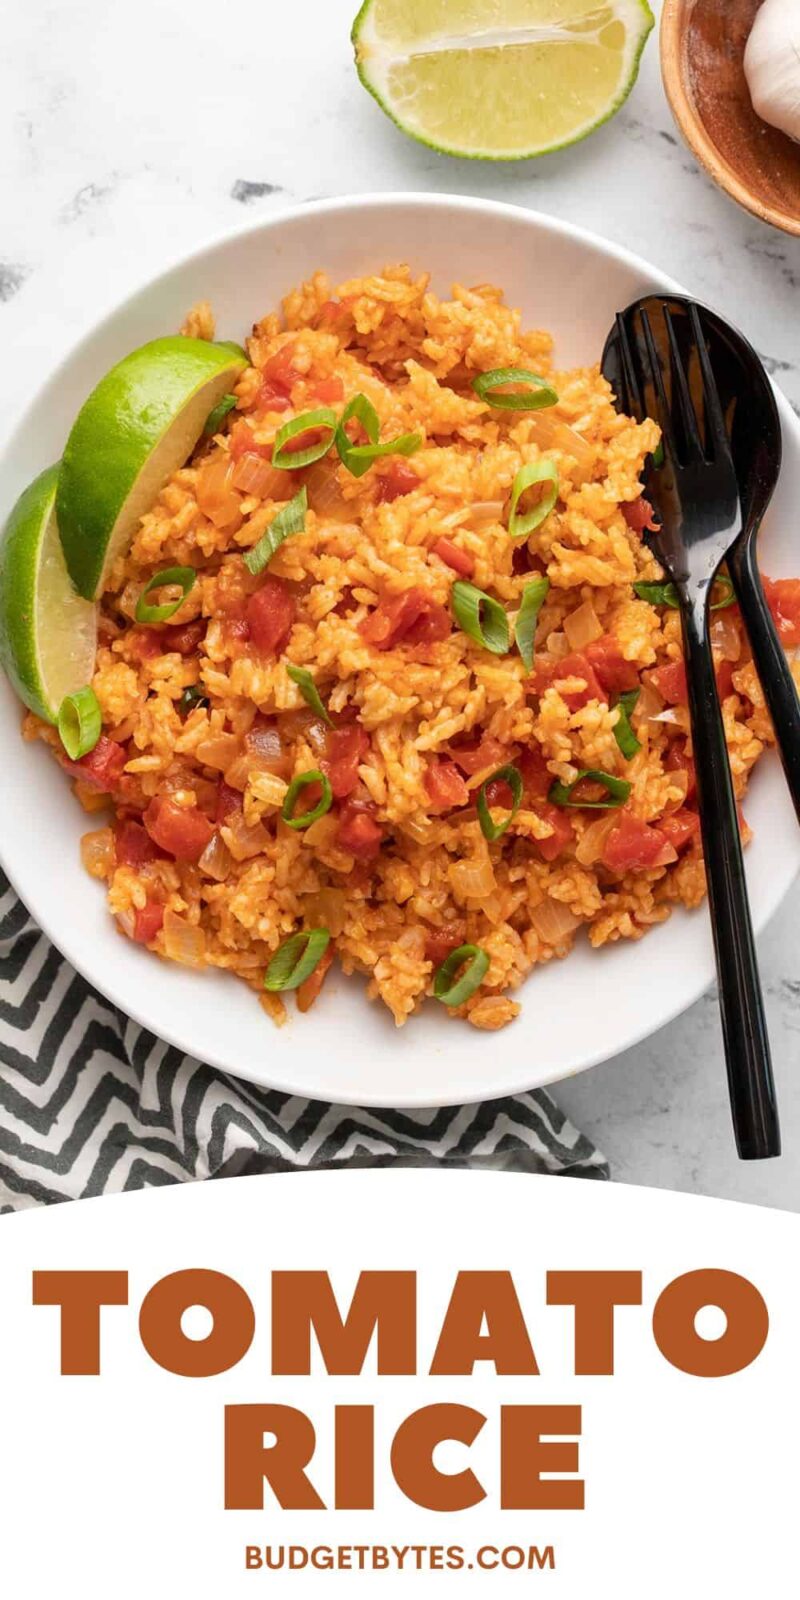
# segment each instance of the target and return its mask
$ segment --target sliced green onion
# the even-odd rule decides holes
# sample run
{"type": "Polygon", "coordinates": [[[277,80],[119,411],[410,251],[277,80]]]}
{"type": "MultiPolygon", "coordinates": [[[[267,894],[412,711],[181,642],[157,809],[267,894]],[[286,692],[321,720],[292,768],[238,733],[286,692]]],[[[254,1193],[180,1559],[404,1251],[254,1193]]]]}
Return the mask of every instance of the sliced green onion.
{"type": "Polygon", "coordinates": [[[664,465],[665,456],[663,442],[664,441],[660,440],[652,454],[652,464],[655,469],[659,469],[664,465]]]}
{"type": "Polygon", "coordinates": [[[297,989],[316,968],[327,949],[330,942],[330,934],[325,928],[300,931],[284,942],[271,959],[264,978],[264,988],[271,993],[297,989]]]}
{"type": "Polygon", "coordinates": [[[448,1006],[458,1006],[468,999],[480,985],[489,967],[489,956],[483,949],[471,944],[464,944],[451,952],[441,964],[435,973],[433,987],[435,997],[448,1006]],[[465,969],[458,978],[457,975],[461,968],[465,969]]]}
{"type": "Polygon", "coordinates": [[[333,728],[334,724],[320,696],[311,673],[308,669],[287,663],[286,669],[290,678],[298,687],[306,703],[328,726],[333,728]]]}
{"type": "Polygon", "coordinates": [[[178,711],[181,719],[185,720],[191,712],[199,706],[208,706],[210,702],[201,684],[197,683],[186,687],[178,702],[178,711]]]}
{"type": "Polygon", "coordinates": [[[376,444],[379,438],[380,423],[377,411],[366,395],[358,393],[349,401],[340,418],[335,437],[336,448],[341,461],[354,476],[359,477],[368,469],[368,464],[351,463],[351,453],[355,447],[346,430],[346,423],[353,418],[357,419],[363,427],[370,444],[376,444]]]}
{"type": "Polygon", "coordinates": [[[544,458],[525,466],[518,471],[513,481],[508,524],[508,532],[513,539],[522,539],[543,523],[552,510],[558,497],[559,481],[556,466],[551,460],[544,458]],[[548,482],[550,487],[535,507],[528,513],[518,514],[516,508],[523,493],[532,485],[541,482],[548,482]]]}
{"type": "MultiPolygon", "coordinates": [[[[676,586],[671,582],[635,582],[633,588],[638,597],[655,606],[664,606],[676,609],[680,606],[676,586]]],[[[711,601],[710,611],[725,609],[734,603],[735,597],[732,581],[727,575],[723,574],[715,579],[711,594],[719,586],[723,589],[722,598],[711,601]]]]}
{"type": "Polygon", "coordinates": [[[523,592],[520,608],[515,623],[514,632],[516,644],[527,670],[531,671],[534,657],[535,635],[539,612],[550,587],[550,580],[546,577],[540,577],[527,584],[523,592]]]}
{"type": "Polygon", "coordinates": [[[298,775],[291,781],[281,809],[281,818],[287,825],[296,830],[306,829],[330,809],[333,799],[331,786],[327,777],[317,768],[298,775]],[[313,784],[318,784],[322,791],[320,799],[314,808],[298,816],[294,816],[294,810],[298,797],[304,789],[313,784]]]}
{"type": "Polygon", "coordinates": [[[548,798],[551,803],[565,808],[572,807],[583,809],[613,809],[622,806],[628,799],[632,786],[627,780],[619,779],[598,769],[586,769],[579,772],[572,784],[566,785],[558,781],[551,787],[548,798]],[[608,797],[605,801],[584,801],[572,798],[576,788],[585,780],[590,780],[600,785],[606,790],[608,797]]]}
{"type": "Polygon", "coordinates": [[[150,624],[168,621],[179,609],[195,585],[197,574],[195,568],[184,566],[176,566],[156,573],[149,581],[140,595],[136,605],[135,618],[137,623],[150,624]],[[160,604],[148,604],[147,597],[153,590],[172,585],[181,586],[182,593],[176,601],[160,604]]]}
{"type": "Polygon", "coordinates": [[[364,445],[350,445],[342,459],[348,470],[356,477],[361,477],[377,459],[394,455],[410,456],[418,450],[423,442],[422,435],[415,433],[407,433],[382,443],[371,443],[364,445]]]}
{"type": "Polygon", "coordinates": [[[641,690],[636,689],[620,695],[617,701],[617,707],[619,711],[619,718],[613,730],[618,747],[626,760],[630,760],[641,748],[641,744],[633,730],[630,720],[631,715],[639,698],[641,690]]]}
{"type": "Polygon", "coordinates": [[[494,408],[521,411],[539,409],[557,404],[558,395],[546,379],[526,369],[516,368],[500,368],[480,374],[472,380],[472,387],[481,399],[494,408]],[[525,383],[531,386],[531,391],[527,393],[492,392],[501,386],[511,383],[525,383]]]}
{"type": "Polygon", "coordinates": [[[305,484],[296,495],[286,503],[270,524],[261,539],[244,557],[244,564],[253,575],[258,575],[266,566],[286,538],[293,534],[304,531],[307,506],[307,490],[305,484]]]}
{"type": "Polygon", "coordinates": [[[277,468],[291,470],[306,466],[324,457],[331,447],[337,430],[337,421],[334,411],[327,407],[323,407],[295,417],[282,426],[275,437],[272,460],[272,465],[277,468]],[[308,432],[322,430],[322,438],[305,448],[292,451],[284,449],[291,439],[308,432]]]}
{"type": "Polygon", "coordinates": [[[491,652],[498,655],[507,653],[509,648],[509,628],[507,615],[500,603],[479,589],[463,580],[458,580],[452,585],[451,598],[454,615],[461,629],[476,642],[491,652]]]}
{"type": "Polygon", "coordinates": [[[217,433],[225,417],[237,405],[237,397],[233,394],[228,394],[223,396],[216,406],[211,411],[206,421],[203,432],[207,436],[212,436],[217,433]]]}
{"type": "Polygon", "coordinates": [[[102,716],[100,706],[93,689],[87,686],[65,697],[60,704],[57,722],[59,737],[68,757],[73,761],[77,761],[94,749],[100,737],[102,726],[102,716]]]}
{"type": "Polygon", "coordinates": [[[494,842],[505,833],[520,807],[523,793],[523,779],[516,766],[509,764],[498,769],[487,778],[481,786],[477,802],[477,813],[483,835],[489,842],[494,842]],[[487,797],[487,786],[499,781],[505,782],[512,791],[512,806],[504,820],[497,824],[493,821],[487,797]]]}

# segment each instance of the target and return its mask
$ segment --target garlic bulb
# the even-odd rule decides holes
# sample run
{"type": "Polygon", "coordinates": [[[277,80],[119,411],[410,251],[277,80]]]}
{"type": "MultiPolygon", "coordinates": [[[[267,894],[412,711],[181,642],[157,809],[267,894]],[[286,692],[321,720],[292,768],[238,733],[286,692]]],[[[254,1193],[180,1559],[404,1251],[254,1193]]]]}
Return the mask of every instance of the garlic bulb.
{"type": "Polygon", "coordinates": [[[761,118],[796,140],[800,140],[800,0],[765,0],[757,14],[747,44],[744,57],[744,69],[754,109],[761,118]]]}

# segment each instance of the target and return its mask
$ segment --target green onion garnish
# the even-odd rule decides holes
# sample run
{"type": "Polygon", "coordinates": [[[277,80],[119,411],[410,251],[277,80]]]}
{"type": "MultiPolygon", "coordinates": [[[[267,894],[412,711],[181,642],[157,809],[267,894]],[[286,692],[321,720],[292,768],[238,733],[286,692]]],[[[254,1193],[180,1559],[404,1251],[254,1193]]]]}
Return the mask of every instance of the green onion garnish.
{"type": "Polygon", "coordinates": [[[567,786],[557,780],[549,791],[548,799],[551,803],[565,808],[570,807],[585,809],[612,809],[620,807],[627,801],[632,787],[631,783],[596,769],[586,769],[579,772],[574,781],[567,786]],[[590,780],[600,785],[607,791],[608,799],[601,801],[584,801],[572,798],[576,788],[585,780],[590,780]]]}
{"type": "MultiPolygon", "coordinates": [[[[664,606],[676,609],[680,606],[676,586],[671,582],[635,582],[633,588],[638,597],[655,606],[664,606]]],[[[723,589],[722,598],[711,602],[710,611],[725,609],[734,603],[735,596],[731,579],[727,575],[723,574],[714,580],[714,590],[719,585],[723,589]]]]}
{"type": "Polygon", "coordinates": [[[626,760],[630,760],[641,748],[641,744],[633,730],[630,720],[631,715],[639,698],[641,690],[636,689],[620,695],[617,701],[617,706],[619,710],[619,718],[613,730],[618,747],[626,760]]]}
{"type": "Polygon", "coordinates": [[[471,944],[464,944],[450,953],[438,968],[434,976],[433,989],[435,997],[448,1006],[458,1006],[468,999],[481,983],[489,967],[489,957],[483,949],[471,944]],[[465,968],[460,977],[456,976],[461,968],[465,968]]]}
{"type": "Polygon", "coordinates": [[[60,704],[57,722],[58,732],[63,746],[71,761],[77,761],[94,749],[100,737],[102,726],[102,716],[98,700],[92,688],[87,686],[65,697],[60,704]]]}
{"type": "Polygon", "coordinates": [[[376,444],[379,438],[380,423],[377,411],[366,395],[358,393],[349,401],[341,415],[336,432],[335,440],[337,451],[342,462],[357,478],[367,470],[368,464],[351,463],[350,454],[355,447],[346,431],[346,423],[353,418],[357,419],[364,429],[370,444],[376,444]]]}
{"type": "Polygon", "coordinates": [[[334,724],[320,696],[311,673],[308,669],[287,663],[286,669],[290,678],[298,687],[306,703],[328,726],[333,728],[334,724]]]}
{"type": "Polygon", "coordinates": [[[195,585],[197,573],[193,567],[177,566],[157,572],[149,581],[141,593],[136,605],[135,618],[137,623],[150,624],[168,621],[179,609],[195,585]],[[182,593],[176,601],[160,604],[148,604],[147,597],[153,590],[172,585],[181,586],[182,593]]]}
{"type": "Polygon", "coordinates": [[[197,683],[185,688],[178,702],[178,712],[183,721],[192,711],[200,706],[208,706],[210,702],[201,684],[197,683]]]}
{"type": "Polygon", "coordinates": [[[307,506],[307,490],[304,484],[296,495],[288,501],[272,521],[259,541],[244,557],[244,564],[253,575],[258,575],[266,566],[286,538],[293,534],[304,531],[307,506]]]}
{"type": "Polygon", "coordinates": [[[211,411],[206,421],[203,432],[207,436],[213,436],[219,429],[225,417],[237,405],[237,397],[233,394],[224,395],[216,406],[211,411]]]}
{"type": "Polygon", "coordinates": [[[330,940],[330,933],[323,928],[299,932],[284,942],[271,959],[264,978],[264,988],[271,992],[297,989],[312,973],[327,950],[330,940]]]}
{"type": "Polygon", "coordinates": [[[296,830],[306,829],[330,809],[333,799],[331,786],[327,777],[317,768],[298,775],[291,781],[281,809],[281,818],[290,827],[296,830]],[[319,785],[322,791],[320,799],[314,808],[298,816],[294,816],[294,809],[300,793],[307,787],[314,784],[319,785]]]}
{"type": "Polygon", "coordinates": [[[491,652],[498,655],[507,653],[509,648],[509,627],[506,613],[498,601],[464,580],[458,580],[452,585],[451,598],[454,615],[461,629],[476,642],[491,652]]]}
{"type": "Polygon", "coordinates": [[[665,458],[663,442],[664,441],[660,440],[652,454],[652,464],[655,469],[659,469],[663,466],[665,458]]]}
{"type": "Polygon", "coordinates": [[[523,591],[521,603],[514,629],[516,644],[527,670],[531,671],[534,657],[535,635],[539,612],[550,587],[550,580],[546,577],[540,577],[527,584],[523,591]]]}
{"type": "Polygon", "coordinates": [[[509,535],[514,539],[521,539],[543,523],[554,507],[558,496],[559,482],[557,470],[553,462],[545,458],[529,464],[518,471],[513,482],[508,524],[509,535]],[[547,482],[551,486],[534,508],[528,513],[518,514],[516,508],[523,493],[532,485],[541,482],[547,482]]]}
{"type": "Polygon", "coordinates": [[[547,381],[535,373],[519,368],[501,368],[480,374],[472,380],[472,387],[481,399],[494,408],[521,411],[538,409],[556,404],[558,399],[557,393],[547,381]],[[525,383],[532,387],[528,393],[492,392],[501,386],[511,383],[525,383]]]}
{"type": "Polygon", "coordinates": [[[481,786],[477,802],[477,813],[483,835],[489,842],[494,842],[505,833],[520,807],[523,793],[523,779],[516,766],[509,764],[498,769],[487,778],[481,786]],[[504,782],[510,788],[512,795],[512,807],[502,822],[495,824],[492,818],[487,797],[487,786],[500,781],[504,782]]]}
{"type": "Polygon", "coordinates": [[[334,411],[327,407],[323,407],[295,417],[282,426],[275,437],[272,460],[272,465],[277,468],[291,470],[304,467],[322,458],[329,450],[336,434],[337,420],[334,411]],[[304,448],[289,452],[285,447],[291,439],[307,432],[321,430],[322,435],[320,439],[304,448]]]}

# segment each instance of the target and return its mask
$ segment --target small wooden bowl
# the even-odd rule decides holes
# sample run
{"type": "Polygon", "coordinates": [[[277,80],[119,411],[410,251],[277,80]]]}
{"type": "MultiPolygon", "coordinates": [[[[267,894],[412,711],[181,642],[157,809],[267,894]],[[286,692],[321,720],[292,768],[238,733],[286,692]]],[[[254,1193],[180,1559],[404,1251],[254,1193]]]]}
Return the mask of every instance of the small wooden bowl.
{"type": "Polygon", "coordinates": [[[665,0],[660,33],[661,66],[665,89],[674,117],[692,151],[713,180],[749,212],[791,234],[800,235],[800,145],[764,122],[753,109],[743,67],[744,48],[761,0],[665,0]]]}

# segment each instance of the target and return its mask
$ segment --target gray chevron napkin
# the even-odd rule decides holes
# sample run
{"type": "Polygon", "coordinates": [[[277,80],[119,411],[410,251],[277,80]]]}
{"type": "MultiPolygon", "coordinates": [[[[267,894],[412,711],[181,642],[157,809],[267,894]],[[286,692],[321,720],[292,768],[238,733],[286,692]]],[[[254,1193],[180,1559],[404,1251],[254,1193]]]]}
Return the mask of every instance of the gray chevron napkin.
{"type": "Polygon", "coordinates": [[[388,1164],[478,1166],[607,1178],[606,1162],[589,1140],[570,1125],[547,1093],[540,1091],[474,1105],[411,1111],[356,1109],[261,1090],[226,1076],[182,1054],[129,1020],[75,973],[36,926],[0,872],[0,1213],[72,1199],[187,1180],[306,1168],[388,1164]]]}

